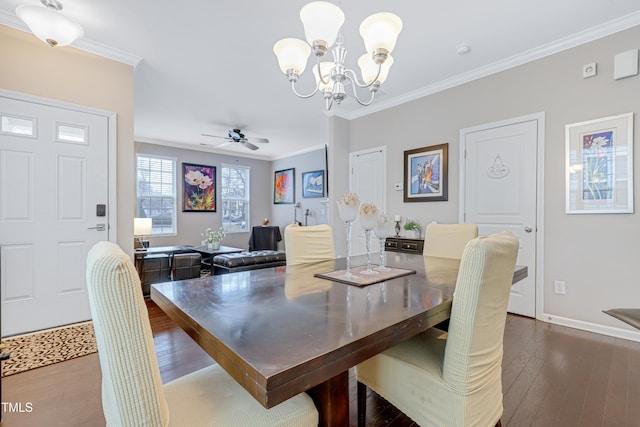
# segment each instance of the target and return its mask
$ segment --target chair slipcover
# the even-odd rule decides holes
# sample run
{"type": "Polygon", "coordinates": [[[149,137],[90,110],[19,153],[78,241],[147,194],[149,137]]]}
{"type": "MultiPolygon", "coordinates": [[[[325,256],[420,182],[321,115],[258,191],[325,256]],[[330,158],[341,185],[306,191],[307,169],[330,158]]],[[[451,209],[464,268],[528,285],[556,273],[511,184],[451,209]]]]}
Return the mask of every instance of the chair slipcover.
{"type": "Polygon", "coordinates": [[[448,334],[434,328],[369,359],[356,367],[357,380],[377,392],[421,426],[495,426],[503,413],[501,379],[501,367],[503,352],[503,335],[511,286],[519,244],[518,239],[508,232],[492,236],[478,237],[467,244],[462,258],[454,296],[448,334]]]}
{"type": "Polygon", "coordinates": [[[423,255],[429,256],[460,259],[467,243],[478,236],[478,228],[476,224],[443,224],[431,223],[426,227],[423,255]]]}
{"type": "Polygon", "coordinates": [[[327,224],[323,224],[312,226],[299,226],[295,224],[290,224],[285,229],[285,244],[286,260],[287,266],[292,265],[311,263],[328,260],[336,258],[333,234],[331,227],[327,224]]]}
{"type": "Polygon", "coordinates": [[[102,374],[102,393],[103,409],[107,426],[130,427],[153,426],[317,426],[318,414],[312,401],[304,392],[268,410],[264,408],[223,370],[216,364],[177,379],[163,386],[157,361],[151,329],[138,275],[128,256],[115,244],[101,241],[90,250],[87,260],[87,285],[102,374]]]}

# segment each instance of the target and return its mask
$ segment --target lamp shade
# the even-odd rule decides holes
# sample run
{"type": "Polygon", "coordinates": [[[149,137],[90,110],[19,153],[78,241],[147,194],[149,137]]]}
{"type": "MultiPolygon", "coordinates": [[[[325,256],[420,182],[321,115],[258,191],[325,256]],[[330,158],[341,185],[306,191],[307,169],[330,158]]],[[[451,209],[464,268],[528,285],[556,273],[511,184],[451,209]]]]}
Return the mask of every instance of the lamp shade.
{"type": "Polygon", "coordinates": [[[29,5],[21,5],[16,8],[16,14],[29,28],[38,38],[47,43],[52,47],[69,45],[75,40],[84,36],[84,32],[81,26],[71,19],[63,15],[53,8],[29,5]]]}
{"type": "Polygon", "coordinates": [[[335,65],[333,62],[320,62],[320,71],[322,74],[323,79],[325,83],[322,82],[318,74],[318,70],[317,66],[313,66],[312,69],[315,79],[320,91],[333,91],[334,82],[331,78],[331,72],[335,65]]]}
{"type": "Polygon", "coordinates": [[[361,70],[363,81],[369,84],[373,82],[378,74],[377,82],[384,83],[388,76],[389,71],[394,62],[393,56],[388,55],[380,70],[380,74],[378,75],[379,66],[374,62],[370,54],[367,53],[361,56],[358,60],[358,65],[361,70]]]}
{"type": "Polygon", "coordinates": [[[306,39],[311,46],[313,42],[319,40],[325,41],[327,46],[331,46],[335,41],[345,18],[344,14],[340,8],[332,3],[322,1],[310,2],[302,8],[300,12],[300,18],[303,24],[306,39]]]}
{"type": "Polygon", "coordinates": [[[273,50],[278,60],[279,66],[283,73],[287,74],[287,70],[294,70],[299,75],[301,75],[305,69],[308,58],[311,52],[310,46],[302,40],[294,38],[285,38],[275,43],[273,50]]]}
{"type": "Polygon", "coordinates": [[[152,235],[152,218],[134,218],[134,235],[137,236],[152,235]]]}
{"type": "Polygon", "coordinates": [[[402,29],[402,20],[396,15],[391,13],[384,12],[374,14],[366,18],[360,25],[360,33],[364,41],[367,52],[371,53],[377,49],[384,48],[390,53],[394,49],[398,36],[402,29]]]}

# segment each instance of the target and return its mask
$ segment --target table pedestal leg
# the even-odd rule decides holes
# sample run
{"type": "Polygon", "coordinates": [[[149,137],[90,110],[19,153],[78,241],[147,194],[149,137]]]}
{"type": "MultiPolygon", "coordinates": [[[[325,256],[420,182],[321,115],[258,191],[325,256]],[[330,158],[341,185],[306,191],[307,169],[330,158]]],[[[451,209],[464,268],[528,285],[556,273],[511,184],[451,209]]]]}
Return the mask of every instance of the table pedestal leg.
{"type": "Polygon", "coordinates": [[[309,390],[308,393],[314,401],[319,413],[319,426],[324,426],[343,427],[349,425],[349,376],[347,370],[309,390]]]}

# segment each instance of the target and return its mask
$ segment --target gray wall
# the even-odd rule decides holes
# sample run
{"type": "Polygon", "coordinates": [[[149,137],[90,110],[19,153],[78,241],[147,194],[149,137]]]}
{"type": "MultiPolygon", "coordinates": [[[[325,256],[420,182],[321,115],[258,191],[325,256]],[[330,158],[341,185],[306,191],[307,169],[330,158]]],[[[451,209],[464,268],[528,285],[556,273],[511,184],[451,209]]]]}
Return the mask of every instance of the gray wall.
{"type": "MultiPolygon", "coordinates": [[[[177,158],[177,236],[153,237],[148,238],[151,246],[178,245],[188,245],[199,246],[202,239],[201,233],[208,227],[216,229],[221,226],[222,216],[219,179],[222,163],[227,164],[247,166],[251,168],[251,184],[250,226],[261,225],[263,218],[271,216],[270,208],[272,201],[272,181],[271,162],[267,161],[218,154],[159,145],[135,142],[135,153],[177,158]],[[216,166],[217,212],[182,212],[182,202],[181,197],[183,186],[181,175],[182,162],[216,166]]],[[[227,234],[222,245],[246,249],[248,245],[249,232],[227,234]]],[[[135,193],[135,178],[132,184],[135,193]]]]}
{"type": "MultiPolygon", "coordinates": [[[[538,112],[546,112],[544,188],[544,270],[544,305],[545,319],[604,332],[613,328],[633,329],[601,313],[603,309],[624,306],[640,306],[640,283],[633,268],[640,257],[640,246],[634,239],[640,235],[640,222],[637,214],[565,215],[565,125],[571,123],[634,111],[635,144],[638,140],[640,76],[613,81],[613,59],[616,54],[640,47],[640,26],[629,30],[478,80],[383,111],[352,120],[349,127],[350,152],[381,145],[388,145],[387,196],[389,211],[418,219],[424,224],[431,221],[458,222],[459,174],[459,129],[538,112]],[[392,185],[403,180],[403,150],[449,142],[449,197],[447,202],[418,203],[403,204],[401,192],[392,191],[392,185]],[[598,76],[582,79],[582,65],[598,61],[598,76]],[[553,293],[553,280],[566,280],[567,295],[557,295],[553,293]],[[402,138],[399,129],[407,130],[407,138],[402,138]]],[[[640,174],[636,165],[635,194],[637,207],[640,174]]],[[[640,149],[636,149],[634,155],[635,165],[640,164],[640,149]]]]}
{"type": "MultiPolygon", "coordinates": [[[[286,226],[294,222],[294,218],[304,225],[305,223],[305,212],[308,208],[311,214],[307,218],[307,225],[315,225],[328,223],[328,216],[326,200],[326,195],[322,198],[302,198],[302,173],[319,170],[325,170],[325,192],[327,180],[325,161],[325,149],[320,149],[271,162],[271,174],[269,179],[270,187],[270,198],[269,202],[271,210],[271,225],[278,225],[284,236],[284,230],[286,226]],[[292,204],[273,204],[273,195],[274,173],[277,171],[291,168],[295,168],[295,201],[301,205],[297,208],[292,204]]],[[[281,242],[278,248],[283,249],[283,242],[281,242]]]]}

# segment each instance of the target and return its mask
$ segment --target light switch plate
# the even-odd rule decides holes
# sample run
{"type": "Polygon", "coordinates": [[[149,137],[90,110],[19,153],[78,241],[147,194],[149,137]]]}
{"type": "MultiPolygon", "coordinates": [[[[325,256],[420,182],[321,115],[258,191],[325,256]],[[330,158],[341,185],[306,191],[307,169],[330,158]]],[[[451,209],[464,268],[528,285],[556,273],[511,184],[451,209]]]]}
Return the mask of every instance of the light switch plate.
{"type": "Polygon", "coordinates": [[[395,191],[401,191],[403,190],[403,186],[402,183],[398,183],[394,184],[394,187],[395,191]]]}

